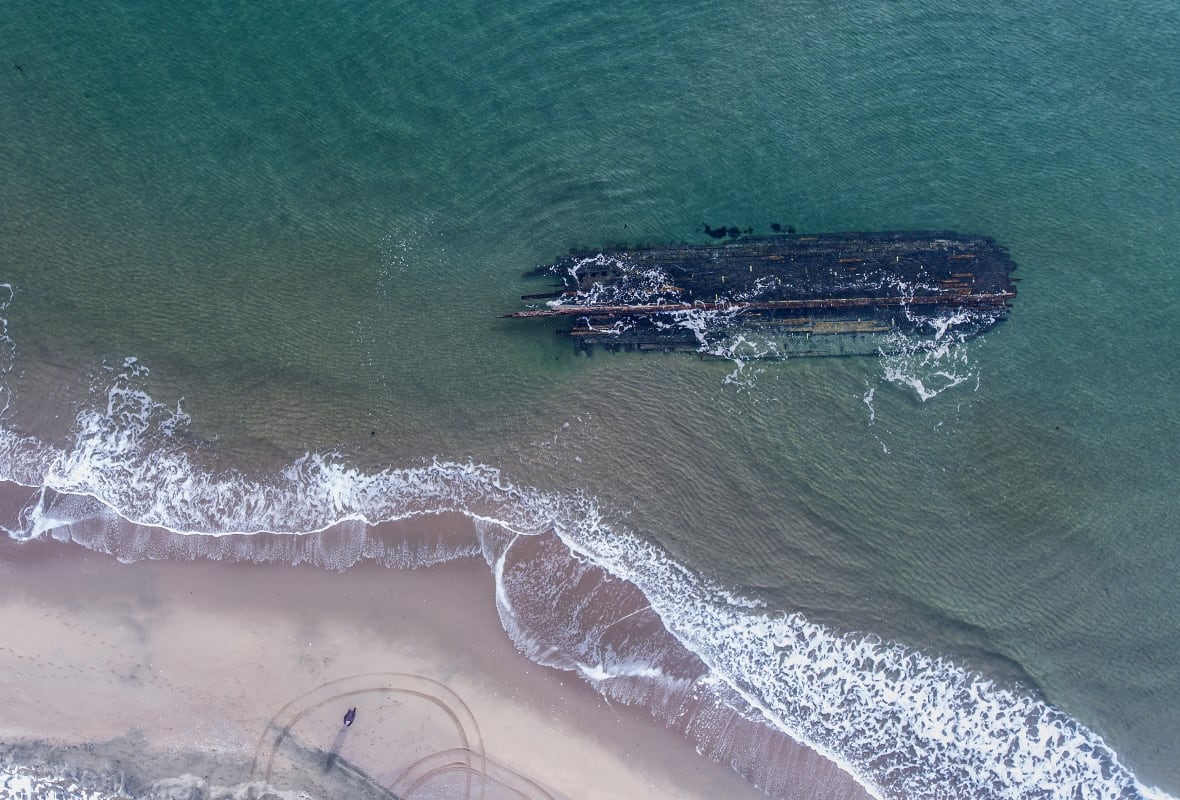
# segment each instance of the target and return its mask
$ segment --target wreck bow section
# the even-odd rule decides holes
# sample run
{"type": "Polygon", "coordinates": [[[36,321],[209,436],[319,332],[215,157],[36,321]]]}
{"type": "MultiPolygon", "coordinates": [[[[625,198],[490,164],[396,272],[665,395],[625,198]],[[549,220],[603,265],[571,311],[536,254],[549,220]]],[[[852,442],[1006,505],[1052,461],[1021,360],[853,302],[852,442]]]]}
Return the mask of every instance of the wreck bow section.
{"type": "Polygon", "coordinates": [[[547,300],[544,306],[503,316],[518,319],[555,318],[569,322],[557,332],[573,339],[579,351],[590,352],[596,344],[610,349],[707,351],[719,342],[751,333],[766,343],[769,356],[873,353],[900,336],[972,336],[1006,318],[1015,291],[1012,273],[1016,266],[1004,249],[991,238],[943,231],[752,236],[725,243],[576,251],[529,274],[556,278],[560,283],[547,293],[524,296],[526,300],[547,300]]]}

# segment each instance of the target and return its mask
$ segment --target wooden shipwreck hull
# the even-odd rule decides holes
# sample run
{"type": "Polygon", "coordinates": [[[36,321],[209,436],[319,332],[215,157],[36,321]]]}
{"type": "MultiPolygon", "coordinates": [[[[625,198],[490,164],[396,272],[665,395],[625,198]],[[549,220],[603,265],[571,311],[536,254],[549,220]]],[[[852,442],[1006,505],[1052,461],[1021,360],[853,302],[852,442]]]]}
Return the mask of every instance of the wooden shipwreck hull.
{"type": "Polygon", "coordinates": [[[751,353],[771,356],[873,353],[904,337],[972,336],[1004,320],[1016,291],[1011,273],[1016,266],[1004,248],[988,237],[945,232],[916,232],[801,234],[748,237],[722,243],[578,251],[528,274],[553,277],[561,282],[551,292],[524,296],[524,300],[546,300],[545,305],[503,316],[518,319],[554,318],[568,322],[558,332],[573,339],[579,351],[590,352],[596,344],[612,350],[689,350],[725,354],[728,341],[760,341],[764,351],[751,353]]]}

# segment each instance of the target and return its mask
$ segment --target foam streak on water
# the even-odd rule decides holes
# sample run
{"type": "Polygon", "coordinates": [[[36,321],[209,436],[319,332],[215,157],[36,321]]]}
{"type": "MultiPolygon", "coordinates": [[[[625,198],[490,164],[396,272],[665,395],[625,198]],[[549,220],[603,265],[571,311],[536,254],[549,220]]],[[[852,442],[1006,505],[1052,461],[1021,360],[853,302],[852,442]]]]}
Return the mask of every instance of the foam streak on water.
{"type": "Polygon", "coordinates": [[[968,340],[979,331],[985,330],[995,323],[995,318],[986,312],[962,308],[944,316],[920,317],[908,307],[904,307],[907,319],[919,330],[929,332],[927,336],[916,337],[893,333],[880,351],[884,380],[912,390],[924,402],[975,378],[977,385],[979,377],[978,364],[970,355],[968,340]]]}
{"type": "MultiPolygon", "coordinates": [[[[377,522],[454,511],[477,521],[484,555],[495,572],[501,618],[520,648],[539,662],[575,671],[610,697],[645,704],[671,725],[683,704],[702,697],[811,745],[851,771],[881,797],[1130,798],[1148,795],[1099,736],[1029,694],[997,686],[951,662],[867,635],[839,634],[798,614],[775,613],[714,587],[632,533],[606,522],[592,498],[541,492],[516,485],[492,466],[439,460],[413,467],[363,473],[339,457],[308,454],[269,479],[203,472],[180,450],[178,433],[188,420],[183,411],[156,403],[136,385],[144,369],[131,359],[113,374],[103,405],[79,413],[72,444],[61,450],[0,427],[0,478],[50,491],[28,505],[10,536],[20,539],[52,534],[65,539],[77,515],[67,503],[43,501],[50,494],[73,496],[93,514],[96,506],[138,523],[171,530],[177,542],[240,533],[304,534],[353,520],[361,537],[377,522]],[[583,593],[537,600],[537,586],[575,586],[583,593]]],[[[366,556],[364,546],[324,546],[319,562],[340,569],[366,556]]],[[[718,758],[699,714],[688,733],[718,758]]],[[[138,552],[123,542],[90,543],[127,557],[138,552]]]]}
{"type": "MultiPolygon", "coordinates": [[[[0,800],[128,800],[128,787],[112,776],[59,774],[47,767],[35,769],[22,765],[0,764],[0,800]]],[[[243,798],[270,797],[282,800],[311,800],[307,794],[300,792],[281,791],[261,781],[235,786],[222,786],[212,785],[194,775],[187,774],[179,777],[158,780],[146,787],[138,787],[154,800],[184,800],[195,797],[208,798],[212,800],[239,800],[243,798]]]]}
{"type": "Polygon", "coordinates": [[[19,800],[101,800],[117,800],[120,794],[86,786],[81,782],[66,776],[41,773],[20,765],[0,765],[0,798],[19,800]]]}

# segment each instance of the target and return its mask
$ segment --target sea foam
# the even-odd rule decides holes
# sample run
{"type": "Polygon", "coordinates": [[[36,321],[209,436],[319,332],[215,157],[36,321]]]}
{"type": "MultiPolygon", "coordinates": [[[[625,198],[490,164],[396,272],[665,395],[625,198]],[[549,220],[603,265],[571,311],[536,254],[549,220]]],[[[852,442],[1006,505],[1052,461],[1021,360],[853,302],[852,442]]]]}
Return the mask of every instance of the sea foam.
{"type": "MultiPolygon", "coordinates": [[[[709,583],[636,534],[606,522],[594,499],[518,486],[493,466],[437,458],[414,466],[366,473],[338,455],[307,453],[268,478],[204,471],[185,453],[183,432],[190,420],[182,407],[159,404],[142,388],[147,368],[131,358],[109,369],[101,403],[80,410],[70,443],[60,447],[15,432],[0,414],[0,478],[34,490],[6,531],[14,540],[48,536],[75,541],[125,558],[194,557],[308,560],[340,570],[365,558],[406,567],[482,553],[496,576],[498,607],[507,632],[532,660],[577,673],[612,699],[639,704],[774,795],[785,788],[784,775],[769,770],[768,735],[785,734],[814,748],[853,773],[873,795],[895,798],[969,796],[973,798],[1159,798],[1164,795],[1140,785],[1098,735],[1031,694],[1000,687],[950,661],[868,635],[839,634],[800,615],[773,611],[709,583]],[[382,539],[382,524],[448,512],[472,519],[479,535],[470,542],[400,543],[382,539]],[[737,722],[765,733],[733,739],[737,722]]],[[[0,380],[12,367],[16,347],[0,327],[0,380]]],[[[14,401],[6,386],[0,385],[6,411],[14,401]]]]}
{"type": "MultiPolygon", "coordinates": [[[[69,446],[55,447],[0,426],[0,477],[36,490],[7,533],[16,540],[55,535],[129,558],[186,555],[184,543],[232,538],[247,544],[230,550],[198,548],[196,555],[251,557],[248,543],[322,536],[312,560],[338,569],[372,556],[375,525],[430,514],[458,514],[474,520],[478,541],[385,561],[406,566],[481,552],[496,576],[497,602],[506,629],[522,651],[540,663],[573,671],[612,699],[640,704],[696,741],[701,751],[728,762],[772,795],[782,788],[782,777],[766,772],[766,761],[725,739],[737,721],[801,740],[850,771],[875,797],[1078,798],[1160,797],[1140,785],[1097,734],[1029,693],[996,684],[952,662],[868,635],[839,633],[797,614],[776,612],[713,585],[634,533],[607,522],[593,498],[518,486],[494,466],[435,459],[417,466],[366,473],[336,455],[306,454],[269,478],[203,471],[186,454],[178,434],[189,421],[181,407],[158,404],[139,387],[146,369],[131,359],[112,372],[103,403],[79,412],[69,446]],[[136,523],[98,536],[76,536],[80,519],[106,516],[136,523]],[[119,536],[144,537],[144,525],[165,533],[168,542],[122,541],[119,536]]],[[[290,556],[280,547],[269,558],[290,556]]]]}

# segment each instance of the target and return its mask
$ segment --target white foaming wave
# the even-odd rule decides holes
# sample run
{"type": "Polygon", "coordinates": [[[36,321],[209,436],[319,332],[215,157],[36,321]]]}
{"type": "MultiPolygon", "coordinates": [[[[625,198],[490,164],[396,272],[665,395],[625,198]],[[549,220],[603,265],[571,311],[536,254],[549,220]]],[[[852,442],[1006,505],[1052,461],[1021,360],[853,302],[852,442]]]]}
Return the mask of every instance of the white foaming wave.
{"type": "Polygon", "coordinates": [[[608,666],[600,663],[589,664],[579,663],[577,667],[587,681],[594,682],[600,682],[621,677],[638,677],[663,680],[668,678],[662,670],[642,662],[619,662],[608,666]]]}
{"type": "MultiPolygon", "coordinates": [[[[85,779],[55,773],[44,768],[36,769],[20,764],[0,764],[0,800],[128,800],[128,794],[120,775],[92,776],[97,780],[115,787],[111,789],[96,787],[85,779]]],[[[158,800],[175,800],[197,797],[219,800],[241,800],[245,798],[272,797],[281,800],[313,800],[312,796],[302,791],[280,790],[262,781],[258,781],[231,786],[214,785],[194,775],[187,774],[176,778],[157,780],[148,788],[149,796],[158,800]]]]}
{"type": "Polygon", "coordinates": [[[1140,785],[1101,738],[1065,714],[1032,697],[1006,689],[956,665],[871,636],[840,635],[797,614],[777,616],[736,608],[716,591],[646,543],[600,526],[588,518],[576,529],[558,530],[572,550],[600,563],[613,574],[638,585],[671,632],[733,690],[789,735],[814,747],[857,776],[879,796],[916,797],[1067,797],[1122,798],[1160,796],[1140,785]]]}
{"type": "MultiPolygon", "coordinates": [[[[10,408],[12,400],[12,393],[4,378],[11,369],[15,361],[16,351],[16,344],[9,336],[7,316],[0,316],[0,417],[10,408]]],[[[14,290],[10,283],[0,283],[0,315],[7,310],[14,296],[14,290]]]]}
{"type": "Polygon", "coordinates": [[[126,796],[119,792],[113,792],[87,786],[76,779],[66,776],[36,771],[24,765],[0,765],[0,800],[118,800],[126,796]]]}
{"type": "MultiPolygon", "coordinates": [[[[585,496],[548,494],[516,486],[492,467],[437,460],[421,467],[364,473],[331,456],[307,455],[295,461],[270,483],[236,474],[217,476],[200,471],[172,441],[185,422],[182,410],[159,404],[133,385],[138,367],[117,375],[104,408],[79,413],[74,442],[69,448],[29,447],[18,466],[0,464],[7,477],[30,476],[30,458],[43,458],[40,482],[26,484],[96,499],[129,520],[185,533],[311,532],[348,519],[372,523],[446,511],[463,513],[485,529],[494,525],[520,537],[553,529],[572,554],[639,588],[669,631],[710,669],[714,677],[787,734],[812,746],[858,777],[877,796],[1051,797],[1080,795],[1098,798],[1167,797],[1140,787],[1101,738],[1043,702],[994,685],[952,663],[868,636],[840,635],[797,614],[777,616],[710,585],[651,544],[605,522],[595,503],[585,496]]],[[[659,677],[659,664],[580,663],[574,667],[594,683],[619,675],[659,677]]],[[[35,443],[0,429],[0,458],[35,443]]],[[[504,581],[502,559],[492,561],[499,601],[504,581]]],[[[37,535],[55,522],[32,518],[27,535],[37,535]]]]}
{"type": "MultiPolygon", "coordinates": [[[[306,454],[282,470],[274,481],[259,480],[237,472],[214,475],[195,467],[175,434],[190,421],[184,411],[158,403],[135,384],[147,371],[130,359],[108,388],[105,407],[85,409],[78,414],[70,447],[56,448],[0,427],[0,477],[25,485],[94,498],[133,523],[154,526],[183,534],[312,533],[349,520],[373,524],[425,514],[452,511],[491,517],[509,529],[536,533],[543,528],[548,514],[502,478],[498,470],[478,464],[436,461],[422,466],[365,473],[348,465],[336,455],[306,454]]],[[[32,520],[28,535],[37,536],[57,520],[32,520]]]]}
{"type": "Polygon", "coordinates": [[[578,273],[588,267],[607,267],[615,274],[615,278],[608,281],[598,281],[590,285],[589,290],[578,290],[573,296],[547,302],[548,307],[588,306],[651,303],[672,297],[680,291],[671,286],[671,279],[664,270],[657,268],[639,268],[629,260],[625,254],[601,254],[577,259],[566,270],[570,276],[577,280],[578,273]]]}
{"type": "Polygon", "coordinates": [[[742,312],[741,306],[733,304],[725,304],[709,310],[699,306],[665,313],[652,318],[653,325],[662,329],[682,329],[692,334],[697,342],[696,353],[731,361],[735,368],[724,378],[724,383],[743,389],[752,388],[764,368],[751,368],[751,362],[782,360],[787,356],[772,337],[741,331],[737,318],[742,312]]]}
{"type": "Polygon", "coordinates": [[[948,314],[926,317],[917,315],[906,305],[904,309],[907,318],[917,329],[929,334],[916,336],[895,332],[887,335],[886,342],[880,349],[883,379],[890,383],[911,389],[925,402],[974,378],[978,387],[979,375],[978,363],[972,356],[968,341],[977,331],[985,329],[996,322],[994,316],[985,312],[968,309],[958,309],[948,314]]]}

